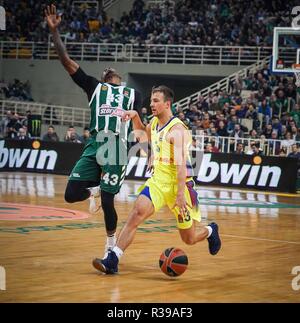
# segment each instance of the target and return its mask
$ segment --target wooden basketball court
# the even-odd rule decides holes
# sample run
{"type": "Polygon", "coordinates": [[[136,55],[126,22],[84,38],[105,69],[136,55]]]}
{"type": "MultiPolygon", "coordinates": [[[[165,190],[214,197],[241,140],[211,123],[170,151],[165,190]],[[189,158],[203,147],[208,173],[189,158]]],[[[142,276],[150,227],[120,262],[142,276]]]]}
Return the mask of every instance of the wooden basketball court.
{"type": "MultiPolygon", "coordinates": [[[[223,247],[218,256],[210,256],[206,241],[193,246],[186,246],[180,240],[172,214],[166,209],[153,216],[141,226],[132,245],[127,250],[121,261],[118,275],[108,276],[99,273],[90,265],[95,256],[102,256],[105,238],[102,212],[95,216],[88,213],[88,202],[70,204],[64,203],[64,193],[67,177],[40,174],[18,173],[2,173],[0,175],[0,266],[4,267],[6,274],[6,290],[0,290],[0,302],[126,302],[185,303],[208,302],[300,302],[300,271],[292,273],[293,268],[300,265],[300,196],[286,194],[278,195],[272,193],[250,192],[220,188],[198,188],[201,199],[201,208],[204,224],[214,220],[219,224],[223,247]],[[181,276],[174,279],[163,274],[158,267],[159,256],[164,249],[173,246],[182,248],[188,254],[189,264],[187,271],[181,276]]],[[[119,216],[119,228],[125,220],[133,204],[135,191],[141,183],[126,181],[116,200],[116,206],[119,216]]]]}

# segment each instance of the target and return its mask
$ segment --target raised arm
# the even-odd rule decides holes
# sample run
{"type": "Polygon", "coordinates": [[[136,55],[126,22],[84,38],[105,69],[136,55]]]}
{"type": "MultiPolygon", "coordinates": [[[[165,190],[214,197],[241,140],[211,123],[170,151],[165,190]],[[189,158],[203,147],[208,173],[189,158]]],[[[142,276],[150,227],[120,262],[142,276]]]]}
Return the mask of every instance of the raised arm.
{"type": "Polygon", "coordinates": [[[50,5],[52,6],[46,6],[48,7],[44,10],[45,14],[45,18],[48,24],[50,30],[53,36],[53,40],[56,50],[56,51],[61,62],[64,67],[70,75],[74,74],[79,68],[79,66],[75,61],[70,58],[68,54],[64,44],[61,39],[58,29],[58,27],[61,22],[61,15],[58,15],[56,10],[56,6],[52,4],[50,5]]]}

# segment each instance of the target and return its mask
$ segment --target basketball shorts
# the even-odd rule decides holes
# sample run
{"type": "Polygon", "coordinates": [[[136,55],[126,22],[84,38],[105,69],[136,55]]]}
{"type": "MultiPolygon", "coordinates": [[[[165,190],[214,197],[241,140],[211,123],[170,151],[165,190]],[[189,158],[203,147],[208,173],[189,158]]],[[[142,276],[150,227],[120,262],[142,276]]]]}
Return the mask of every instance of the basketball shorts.
{"type": "MultiPolygon", "coordinates": [[[[105,144],[97,142],[93,137],[87,143],[81,156],[73,168],[69,177],[69,180],[87,181],[91,181],[99,183],[101,190],[114,194],[118,193],[125,178],[126,170],[126,165],[119,164],[119,145],[120,147],[119,139],[116,143],[117,148],[116,149],[115,157],[112,163],[107,162],[108,159],[101,158],[102,152],[105,156],[105,151],[101,152],[101,147],[105,144]]],[[[126,150],[125,146],[122,148],[126,150]]]]}
{"type": "Polygon", "coordinates": [[[186,206],[188,210],[183,217],[180,213],[179,207],[173,208],[175,204],[177,194],[177,190],[178,186],[177,183],[172,184],[168,183],[164,183],[156,182],[153,178],[149,178],[143,186],[139,189],[140,195],[144,195],[148,197],[152,202],[154,206],[156,212],[160,210],[163,206],[167,206],[172,211],[176,218],[177,224],[178,229],[189,229],[192,225],[194,220],[200,222],[201,220],[200,209],[198,203],[198,195],[194,188],[194,181],[190,180],[186,182],[185,191],[185,198],[189,206],[186,206]]]}

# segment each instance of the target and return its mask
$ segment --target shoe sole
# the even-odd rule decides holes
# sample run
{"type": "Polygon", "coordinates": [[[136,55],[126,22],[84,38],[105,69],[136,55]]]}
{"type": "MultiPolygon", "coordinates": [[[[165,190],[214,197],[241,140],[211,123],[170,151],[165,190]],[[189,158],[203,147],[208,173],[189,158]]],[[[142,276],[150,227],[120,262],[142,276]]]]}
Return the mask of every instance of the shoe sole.
{"type": "Polygon", "coordinates": [[[93,260],[93,267],[99,271],[100,271],[106,274],[107,273],[106,268],[102,263],[96,260],[93,260]]]}
{"type": "Polygon", "coordinates": [[[97,269],[97,270],[109,275],[113,274],[117,274],[119,272],[115,271],[117,272],[110,270],[111,271],[107,271],[106,267],[100,262],[95,259],[94,261],[93,259],[93,264],[92,262],[94,268],[97,269]]]}

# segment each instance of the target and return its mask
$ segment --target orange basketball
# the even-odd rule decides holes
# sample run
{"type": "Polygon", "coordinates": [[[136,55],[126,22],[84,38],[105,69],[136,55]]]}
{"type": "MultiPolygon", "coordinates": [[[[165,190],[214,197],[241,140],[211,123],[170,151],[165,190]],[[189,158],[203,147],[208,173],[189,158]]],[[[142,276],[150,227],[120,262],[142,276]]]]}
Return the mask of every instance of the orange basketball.
{"type": "Polygon", "coordinates": [[[179,276],[184,273],[188,265],[188,258],[184,251],[178,248],[176,248],[172,247],[165,250],[161,255],[159,261],[159,265],[162,272],[169,276],[176,277],[174,276],[179,276]]]}

